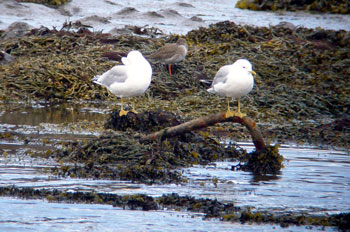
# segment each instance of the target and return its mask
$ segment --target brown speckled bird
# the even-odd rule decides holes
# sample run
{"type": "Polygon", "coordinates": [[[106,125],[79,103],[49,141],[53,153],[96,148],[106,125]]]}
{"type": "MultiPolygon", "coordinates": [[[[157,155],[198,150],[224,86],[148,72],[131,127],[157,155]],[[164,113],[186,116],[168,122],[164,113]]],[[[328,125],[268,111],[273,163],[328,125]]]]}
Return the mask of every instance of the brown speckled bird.
{"type": "Polygon", "coordinates": [[[159,62],[164,64],[168,64],[169,68],[169,72],[170,76],[172,75],[171,70],[171,64],[173,64],[177,62],[179,62],[185,59],[188,49],[188,45],[186,40],[182,38],[179,38],[176,43],[171,44],[167,44],[164,46],[160,48],[154,53],[147,57],[151,62],[159,62]]]}

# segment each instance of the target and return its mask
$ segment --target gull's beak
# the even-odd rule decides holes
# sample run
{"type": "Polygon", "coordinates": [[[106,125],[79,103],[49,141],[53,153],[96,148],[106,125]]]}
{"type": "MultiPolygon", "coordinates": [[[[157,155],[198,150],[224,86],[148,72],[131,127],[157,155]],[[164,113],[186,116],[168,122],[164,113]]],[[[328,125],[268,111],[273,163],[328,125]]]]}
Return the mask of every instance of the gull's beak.
{"type": "Polygon", "coordinates": [[[256,72],[254,71],[248,71],[252,74],[253,74],[254,77],[256,77],[256,72]]]}

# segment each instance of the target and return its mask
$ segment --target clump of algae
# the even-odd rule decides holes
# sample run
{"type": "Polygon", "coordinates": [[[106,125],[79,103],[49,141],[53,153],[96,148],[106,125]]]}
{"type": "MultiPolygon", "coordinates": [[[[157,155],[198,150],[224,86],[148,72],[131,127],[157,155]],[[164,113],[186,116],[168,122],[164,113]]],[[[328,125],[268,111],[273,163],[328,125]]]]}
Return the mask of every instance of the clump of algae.
{"type": "Polygon", "coordinates": [[[65,0],[18,0],[21,2],[26,2],[42,4],[50,6],[54,6],[55,7],[63,5],[69,1],[65,0]]]}
{"type": "Polygon", "coordinates": [[[342,14],[350,14],[350,5],[349,1],[343,0],[320,0],[298,1],[282,0],[278,1],[272,0],[239,0],[236,4],[236,8],[244,9],[257,10],[266,10],[275,11],[280,10],[295,11],[299,11],[301,10],[306,11],[327,13],[342,14]]]}
{"type": "Polygon", "coordinates": [[[120,179],[136,181],[146,183],[168,183],[173,182],[177,183],[185,181],[178,170],[178,168],[188,167],[194,164],[207,164],[216,160],[231,159],[235,159],[245,153],[241,150],[237,149],[235,145],[224,146],[214,139],[205,134],[197,133],[189,133],[176,137],[159,141],[140,143],[139,139],[141,135],[137,131],[148,132],[155,130],[155,128],[176,125],[179,121],[175,116],[165,112],[153,113],[154,112],[142,113],[137,115],[130,113],[126,116],[119,117],[119,111],[111,113],[111,119],[107,120],[106,126],[119,129],[109,133],[105,133],[97,138],[83,143],[83,141],[65,144],[63,149],[57,150],[54,155],[63,165],[59,168],[55,169],[54,173],[64,176],[87,178],[120,179]],[[148,121],[146,126],[143,127],[134,122],[143,117],[143,121],[148,121]],[[168,114],[168,118],[163,116],[168,114]],[[72,165],[73,161],[76,165],[72,165]]]}

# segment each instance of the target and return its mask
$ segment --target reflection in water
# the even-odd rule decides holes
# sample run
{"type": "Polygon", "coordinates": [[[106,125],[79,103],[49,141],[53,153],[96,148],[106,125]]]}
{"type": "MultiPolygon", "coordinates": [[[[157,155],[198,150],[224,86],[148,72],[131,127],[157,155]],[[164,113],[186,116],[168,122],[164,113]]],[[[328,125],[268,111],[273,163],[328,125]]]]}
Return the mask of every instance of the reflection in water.
{"type": "Polygon", "coordinates": [[[105,112],[109,110],[99,104],[88,103],[90,104],[66,104],[57,105],[43,104],[30,105],[18,104],[12,104],[0,105],[0,131],[0,153],[5,152],[12,154],[22,154],[28,151],[41,151],[49,150],[54,148],[51,144],[60,141],[70,141],[80,139],[88,139],[99,134],[103,127],[103,123],[109,115],[105,112]]]}
{"type": "Polygon", "coordinates": [[[97,120],[104,120],[103,110],[98,111],[94,111],[94,108],[90,107],[84,108],[80,105],[68,104],[62,104],[58,105],[37,105],[36,107],[30,106],[23,107],[21,106],[14,106],[10,109],[3,112],[0,116],[0,122],[3,124],[24,125],[37,126],[43,123],[48,123],[59,124],[63,123],[76,122],[82,120],[86,120],[90,121],[97,120]]]}
{"type": "Polygon", "coordinates": [[[277,174],[275,175],[253,175],[252,180],[251,178],[251,183],[253,184],[263,181],[268,181],[277,180],[281,178],[279,174],[278,176],[277,174]]]}

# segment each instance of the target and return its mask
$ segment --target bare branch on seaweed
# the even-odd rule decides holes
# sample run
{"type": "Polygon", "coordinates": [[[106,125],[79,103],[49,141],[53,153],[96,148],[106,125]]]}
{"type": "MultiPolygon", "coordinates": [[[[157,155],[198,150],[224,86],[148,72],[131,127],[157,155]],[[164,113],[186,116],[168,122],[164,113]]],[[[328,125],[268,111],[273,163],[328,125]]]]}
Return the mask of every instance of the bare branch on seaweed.
{"type": "Polygon", "coordinates": [[[219,113],[210,115],[189,121],[172,127],[166,128],[154,133],[148,135],[141,138],[140,141],[142,142],[160,139],[162,140],[168,138],[180,135],[191,131],[200,129],[214,125],[218,123],[229,122],[239,123],[247,128],[252,137],[253,142],[257,151],[259,151],[265,148],[265,143],[259,130],[256,123],[252,119],[248,117],[242,117],[244,118],[236,117],[232,117],[226,118],[225,113],[219,113]]]}

